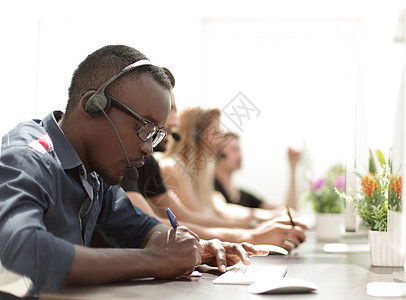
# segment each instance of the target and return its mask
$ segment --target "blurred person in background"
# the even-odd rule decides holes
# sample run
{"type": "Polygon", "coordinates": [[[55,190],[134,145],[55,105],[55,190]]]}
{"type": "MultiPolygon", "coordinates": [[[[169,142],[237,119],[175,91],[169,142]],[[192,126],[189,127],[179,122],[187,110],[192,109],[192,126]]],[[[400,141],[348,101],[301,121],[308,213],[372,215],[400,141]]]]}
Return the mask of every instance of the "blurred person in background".
{"type": "MultiPolygon", "coordinates": [[[[166,215],[165,207],[170,207],[181,223],[189,228],[203,238],[217,238],[224,241],[237,242],[250,242],[254,244],[270,244],[280,246],[288,250],[299,245],[299,239],[303,241],[306,239],[302,229],[293,228],[286,219],[275,219],[259,226],[254,226],[258,222],[252,222],[253,218],[247,218],[243,220],[240,218],[225,218],[215,215],[209,215],[199,211],[189,209],[183,202],[178,199],[179,188],[182,183],[175,183],[171,180],[162,176],[160,168],[154,157],[146,157],[144,166],[138,168],[139,174],[139,178],[137,182],[124,177],[121,184],[126,191],[133,203],[144,211],[160,220],[161,222],[169,224],[166,215]]],[[[177,109],[173,89],[175,85],[175,81],[173,75],[167,68],[163,68],[171,82],[172,87],[170,91],[171,99],[171,110],[167,121],[165,125],[165,129],[168,133],[167,138],[157,146],[153,151],[164,151],[168,143],[178,143],[183,137],[175,132],[180,123],[177,114],[177,109]]]]}
{"type": "MultiPolygon", "coordinates": [[[[223,141],[217,155],[215,174],[215,190],[221,193],[228,203],[232,203],[253,208],[274,209],[278,209],[278,205],[272,204],[277,200],[272,201],[272,199],[261,199],[249,192],[234,185],[233,186],[232,177],[236,171],[241,169],[242,161],[242,157],[239,137],[236,133],[226,132],[223,136],[223,141]]],[[[283,208],[279,208],[284,211],[286,205],[292,208],[296,208],[296,188],[295,173],[297,164],[301,156],[300,152],[291,148],[288,148],[288,155],[290,170],[290,177],[287,195],[283,208]]]]}

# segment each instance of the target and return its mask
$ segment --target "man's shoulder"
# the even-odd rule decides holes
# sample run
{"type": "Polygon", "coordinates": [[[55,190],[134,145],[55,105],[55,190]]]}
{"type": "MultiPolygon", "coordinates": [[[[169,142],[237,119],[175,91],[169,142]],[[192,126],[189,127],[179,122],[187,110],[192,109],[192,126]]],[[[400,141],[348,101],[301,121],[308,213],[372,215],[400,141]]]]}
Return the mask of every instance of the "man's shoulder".
{"type": "Polygon", "coordinates": [[[34,141],[43,137],[47,133],[45,128],[39,124],[41,122],[38,120],[30,120],[21,123],[16,126],[3,136],[2,141],[2,148],[3,150],[10,147],[27,146],[34,141]]]}
{"type": "Polygon", "coordinates": [[[54,156],[54,148],[53,143],[44,127],[40,125],[40,120],[31,120],[19,124],[9,132],[3,136],[2,141],[0,155],[0,162],[5,165],[12,165],[32,171],[38,165],[42,165],[46,164],[48,168],[51,156],[54,156]]]}

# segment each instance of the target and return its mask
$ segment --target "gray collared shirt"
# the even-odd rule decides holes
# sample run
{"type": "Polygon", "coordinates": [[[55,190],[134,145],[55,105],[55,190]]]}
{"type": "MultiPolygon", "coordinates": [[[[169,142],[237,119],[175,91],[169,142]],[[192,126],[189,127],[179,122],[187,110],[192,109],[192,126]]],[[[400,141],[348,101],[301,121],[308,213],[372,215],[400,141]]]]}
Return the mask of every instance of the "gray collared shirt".
{"type": "Polygon", "coordinates": [[[94,172],[87,174],[79,157],[56,122],[61,116],[61,112],[54,112],[46,116],[43,121],[33,120],[21,123],[3,137],[0,155],[0,261],[7,269],[30,278],[34,285],[33,293],[57,289],[62,286],[70,269],[74,256],[74,244],[88,246],[94,231],[99,231],[110,244],[122,247],[139,247],[146,235],[159,221],[149,216],[133,205],[120,186],[109,186],[94,172]]]}

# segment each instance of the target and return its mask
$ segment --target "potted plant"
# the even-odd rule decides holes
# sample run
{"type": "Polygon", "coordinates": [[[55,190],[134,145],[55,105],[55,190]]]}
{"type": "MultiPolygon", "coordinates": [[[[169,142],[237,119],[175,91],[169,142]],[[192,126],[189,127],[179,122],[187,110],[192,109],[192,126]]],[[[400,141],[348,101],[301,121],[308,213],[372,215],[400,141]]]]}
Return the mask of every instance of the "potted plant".
{"type": "Polygon", "coordinates": [[[401,206],[401,199],[402,179],[400,175],[393,175],[390,163],[385,161],[380,151],[377,150],[378,164],[375,164],[371,153],[370,157],[369,172],[365,174],[356,173],[360,179],[358,191],[355,197],[346,196],[343,192],[337,190],[337,193],[343,197],[348,201],[354,202],[355,211],[359,216],[365,226],[369,229],[368,234],[370,247],[371,263],[374,266],[384,266],[403,267],[404,263],[404,255],[397,250],[393,242],[401,237],[390,238],[388,231],[388,226],[397,227],[392,225],[399,222],[399,214],[401,206]]]}
{"type": "Polygon", "coordinates": [[[311,202],[313,210],[316,212],[316,235],[318,240],[337,241],[345,231],[344,218],[343,213],[344,202],[340,195],[335,192],[335,190],[344,191],[345,185],[345,170],[343,164],[336,164],[328,169],[326,177],[319,178],[310,182],[310,187],[305,196],[306,200],[311,202]]]}

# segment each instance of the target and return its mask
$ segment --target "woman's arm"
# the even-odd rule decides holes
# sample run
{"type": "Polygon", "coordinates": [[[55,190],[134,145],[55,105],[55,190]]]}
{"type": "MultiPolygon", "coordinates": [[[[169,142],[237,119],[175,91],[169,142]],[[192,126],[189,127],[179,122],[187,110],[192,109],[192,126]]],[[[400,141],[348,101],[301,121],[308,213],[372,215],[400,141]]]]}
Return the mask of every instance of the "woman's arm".
{"type": "MultiPolygon", "coordinates": [[[[175,205],[181,201],[176,201],[172,204],[171,209],[177,217],[181,224],[187,227],[193,232],[203,239],[212,239],[216,238],[222,241],[226,241],[236,243],[248,242],[254,244],[270,244],[277,245],[290,251],[294,245],[296,247],[305,240],[304,230],[309,228],[295,219],[296,228],[291,227],[289,220],[281,218],[266,222],[254,229],[215,227],[211,227],[197,224],[193,216],[197,212],[190,211],[180,205],[175,205]],[[183,214],[187,214],[185,213],[190,212],[192,217],[183,219],[183,214]]],[[[141,208],[147,206],[145,212],[150,213],[160,221],[165,224],[170,225],[164,208],[158,215],[151,209],[147,201],[141,194],[135,193],[130,193],[130,198],[133,203],[141,208]]],[[[206,216],[202,221],[214,220],[206,216]]]]}
{"type": "Polygon", "coordinates": [[[224,218],[217,216],[208,215],[201,212],[188,209],[172,190],[169,189],[166,193],[152,197],[148,198],[148,201],[152,208],[155,213],[159,216],[165,218],[166,216],[165,206],[161,207],[155,206],[156,203],[171,203],[169,207],[174,213],[177,217],[177,219],[185,223],[190,223],[205,227],[213,227],[236,228],[248,228],[250,221],[246,219],[236,219],[224,218]]]}
{"type": "Polygon", "coordinates": [[[185,172],[177,165],[161,164],[161,173],[167,187],[171,189],[178,197],[182,202],[185,207],[192,211],[204,212],[202,208],[193,191],[192,184],[191,186],[190,181],[186,176],[185,172]]]}

